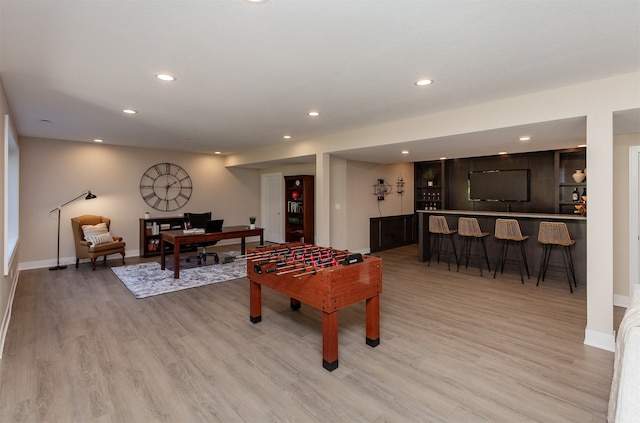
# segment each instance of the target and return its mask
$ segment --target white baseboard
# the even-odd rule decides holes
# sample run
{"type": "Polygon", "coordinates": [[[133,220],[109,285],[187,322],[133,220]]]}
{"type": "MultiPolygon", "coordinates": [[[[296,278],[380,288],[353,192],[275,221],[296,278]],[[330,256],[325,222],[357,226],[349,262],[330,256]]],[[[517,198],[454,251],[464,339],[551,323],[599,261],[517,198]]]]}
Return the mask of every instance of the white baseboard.
{"type": "Polygon", "coordinates": [[[11,316],[12,306],[17,285],[19,273],[19,269],[13,273],[13,277],[11,281],[11,287],[6,309],[3,317],[2,324],[0,328],[0,359],[2,358],[5,341],[8,330],[10,320],[11,316]]]}
{"type": "MultiPolygon", "coordinates": [[[[35,261],[29,262],[19,262],[19,270],[28,270],[52,267],[56,265],[57,261],[54,259],[48,259],[46,260],[35,261]]],[[[74,255],[70,257],[60,257],[60,265],[75,266],[76,259],[74,255]]],[[[135,249],[136,250],[125,250],[125,261],[127,257],[135,257],[139,256],[139,250],[135,249]]],[[[79,263],[87,263],[91,261],[88,259],[82,259],[79,263]]],[[[121,256],[118,254],[114,254],[107,257],[115,258],[121,256]]]]}
{"type": "Polygon", "coordinates": [[[614,293],[614,306],[617,306],[627,308],[630,304],[630,296],[626,296],[616,295],[614,293]]]}
{"type": "Polygon", "coordinates": [[[586,329],[585,330],[585,335],[584,344],[593,347],[601,349],[612,352],[615,352],[615,334],[608,334],[586,329]]]}

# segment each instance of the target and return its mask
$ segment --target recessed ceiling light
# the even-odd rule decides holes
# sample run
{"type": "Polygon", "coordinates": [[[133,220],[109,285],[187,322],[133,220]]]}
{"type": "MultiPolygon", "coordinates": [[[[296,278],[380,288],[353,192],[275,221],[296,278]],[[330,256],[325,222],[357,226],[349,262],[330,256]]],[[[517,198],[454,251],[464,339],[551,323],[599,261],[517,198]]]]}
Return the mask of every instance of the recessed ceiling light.
{"type": "Polygon", "coordinates": [[[423,79],[415,82],[415,85],[420,86],[425,86],[429,85],[433,83],[433,81],[429,79],[423,79]]]}
{"type": "Polygon", "coordinates": [[[124,109],[123,112],[127,114],[135,114],[138,112],[132,109],[124,109]]]}
{"type": "Polygon", "coordinates": [[[291,136],[289,135],[284,135],[283,138],[286,139],[291,139],[291,136]]]}
{"type": "Polygon", "coordinates": [[[409,151],[407,150],[403,150],[402,149],[401,154],[406,154],[404,155],[409,154],[409,151]]]}
{"type": "Polygon", "coordinates": [[[158,74],[157,73],[156,78],[160,80],[170,82],[170,81],[174,81],[177,79],[173,76],[168,74],[158,74]]]}
{"type": "Polygon", "coordinates": [[[320,114],[319,112],[315,111],[310,111],[312,112],[308,112],[308,116],[315,117],[319,116],[320,114]]]}
{"type": "Polygon", "coordinates": [[[576,147],[580,147],[579,148],[587,147],[587,144],[581,144],[576,147]]]}
{"type": "Polygon", "coordinates": [[[244,0],[250,3],[263,3],[267,1],[268,0],[244,0]]]}
{"type": "Polygon", "coordinates": [[[509,154],[505,151],[500,151],[502,152],[498,152],[498,155],[504,155],[509,154]]]}
{"type": "Polygon", "coordinates": [[[531,139],[531,137],[529,136],[520,136],[519,139],[521,141],[527,141],[531,139]]]}
{"type": "Polygon", "coordinates": [[[215,151],[214,154],[219,155],[222,153],[219,151],[215,151]]]}
{"type": "Polygon", "coordinates": [[[101,139],[94,139],[93,141],[97,143],[101,143],[104,141],[101,139]]]}
{"type": "Polygon", "coordinates": [[[446,157],[441,157],[438,159],[442,160],[446,160],[448,158],[446,157]]]}

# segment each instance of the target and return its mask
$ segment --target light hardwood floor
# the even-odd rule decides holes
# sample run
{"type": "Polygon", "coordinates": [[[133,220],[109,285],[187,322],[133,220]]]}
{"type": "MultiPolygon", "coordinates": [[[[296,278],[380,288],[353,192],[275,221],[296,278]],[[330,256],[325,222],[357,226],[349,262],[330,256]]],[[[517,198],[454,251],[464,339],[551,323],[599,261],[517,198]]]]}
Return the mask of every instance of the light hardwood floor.
{"type": "MultiPolygon", "coordinates": [[[[364,302],[339,311],[339,368],[329,373],[321,365],[321,312],[304,305],[298,312],[290,311],[288,299],[269,289],[263,288],[263,322],[254,325],[249,322],[247,279],[239,279],[137,301],[111,271],[99,264],[93,273],[88,264],[53,272],[44,269],[24,271],[20,274],[4,355],[0,363],[0,422],[12,422],[500,422],[605,422],[614,354],[583,345],[586,316],[585,281],[571,295],[564,279],[549,279],[536,289],[534,275],[522,285],[517,274],[479,277],[476,269],[447,271],[446,263],[427,265],[418,262],[416,244],[376,254],[383,257],[383,293],[381,297],[381,344],[374,349],[366,345],[364,302]]],[[[624,311],[616,308],[616,323],[624,311]]],[[[143,260],[127,258],[127,265],[143,260]]]]}

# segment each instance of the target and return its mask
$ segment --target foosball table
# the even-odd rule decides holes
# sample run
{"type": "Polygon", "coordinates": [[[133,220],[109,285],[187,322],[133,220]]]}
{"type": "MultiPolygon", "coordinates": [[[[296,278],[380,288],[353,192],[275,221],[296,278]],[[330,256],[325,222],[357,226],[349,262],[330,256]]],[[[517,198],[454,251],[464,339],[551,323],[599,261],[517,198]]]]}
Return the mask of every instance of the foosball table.
{"type": "Polygon", "coordinates": [[[366,344],[374,348],[380,343],[379,324],[380,307],[379,296],[382,291],[382,258],[301,243],[285,244],[254,248],[247,251],[247,274],[250,284],[250,321],[255,324],[262,320],[261,287],[266,286],[290,297],[290,309],[299,310],[302,302],[322,311],[323,367],[329,371],[335,370],[338,366],[338,310],[362,300],[366,300],[366,344]]]}

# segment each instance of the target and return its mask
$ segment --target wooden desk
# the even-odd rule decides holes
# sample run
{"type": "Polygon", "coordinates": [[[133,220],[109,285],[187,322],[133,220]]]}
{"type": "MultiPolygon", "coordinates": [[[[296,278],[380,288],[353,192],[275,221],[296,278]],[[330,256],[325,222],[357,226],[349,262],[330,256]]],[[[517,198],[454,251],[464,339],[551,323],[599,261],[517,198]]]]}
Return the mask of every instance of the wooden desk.
{"type": "Polygon", "coordinates": [[[227,227],[223,227],[221,232],[216,232],[196,234],[184,234],[183,230],[177,230],[161,231],[160,252],[161,250],[161,270],[165,269],[166,260],[165,243],[167,242],[174,245],[174,278],[179,278],[180,250],[180,245],[198,243],[228,239],[241,238],[241,254],[245,254],[246,246],[246,237],[256,236],[260,236],[260,244],[264,244],[264,228],[259,228],[251,229],[246,226],[231,226],[227,227]]]}

